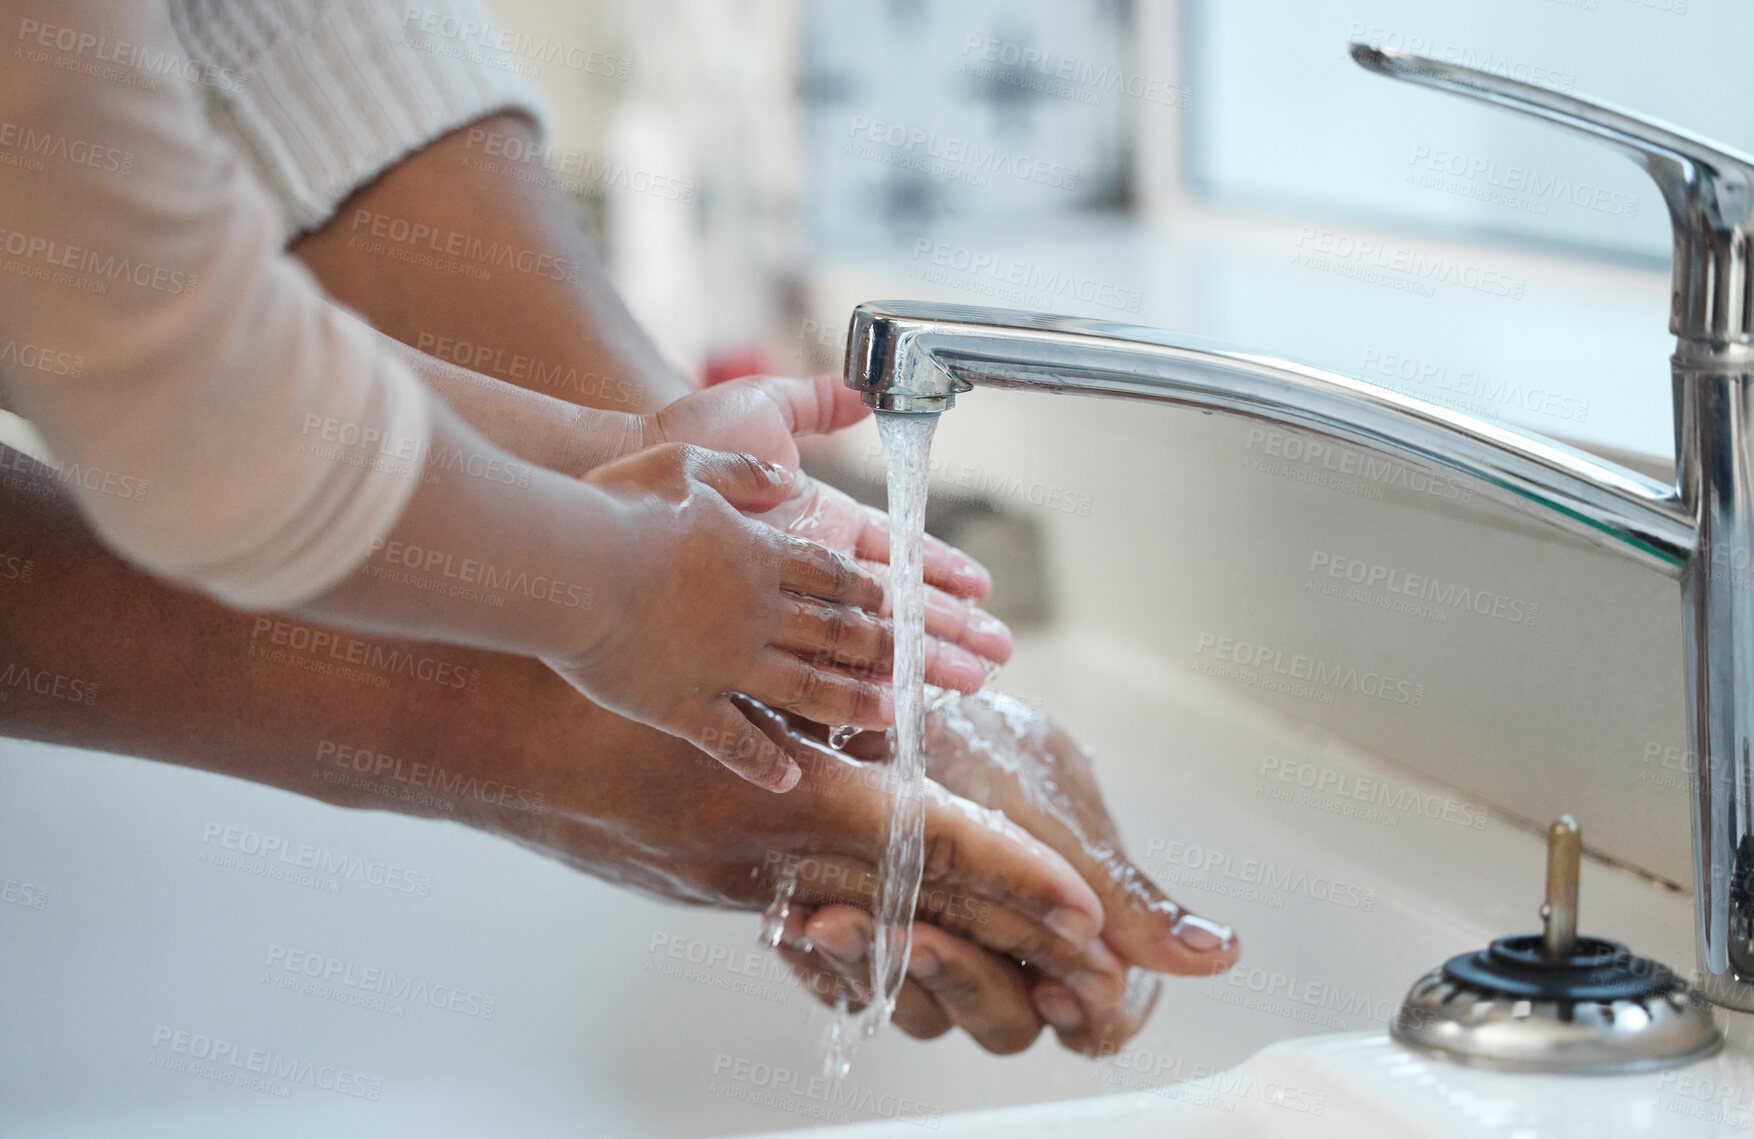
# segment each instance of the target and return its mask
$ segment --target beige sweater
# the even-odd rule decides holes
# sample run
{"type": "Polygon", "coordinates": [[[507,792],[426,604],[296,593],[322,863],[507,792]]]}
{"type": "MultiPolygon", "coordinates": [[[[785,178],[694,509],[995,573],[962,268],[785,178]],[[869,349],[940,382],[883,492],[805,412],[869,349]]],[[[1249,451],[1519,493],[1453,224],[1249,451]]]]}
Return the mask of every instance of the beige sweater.
{"type": "Polygon", "coordinates": [[[373,539],[389,532],[424,472],[433,397],[359,320],[333,304],[283,248],[287,234],[321,223],[350,190],[441,132],[501,106],[536,107],[514,74],[442,49],[449,40],[405,36],[403,20],[432,12],[480,16],[472,4],[412,3],[179,0],[170,11],[161,0],[22,0],[6,9],[6,64],[0,68],[0,379],[11,406],[33,422],[59,458],[57,473],[109,546],[143,568],[243,607],[286,607],[322,594],[365,561],[373,539]]]}
{"type": "Polygon", "coordinates": [[[247,77],[246,84],[208,83],[204,88],[216,124],[240,144],[260,179],[285,210],[290,235],[322,225],[351,191],[434,139],[498,109],[517,109],[546,124],[546,111],[536,91],[519,71],[521,60],[504,49],[509,42],[476,0],[170,0],[171,21],[190,58],[220,74],[247,77]]]}

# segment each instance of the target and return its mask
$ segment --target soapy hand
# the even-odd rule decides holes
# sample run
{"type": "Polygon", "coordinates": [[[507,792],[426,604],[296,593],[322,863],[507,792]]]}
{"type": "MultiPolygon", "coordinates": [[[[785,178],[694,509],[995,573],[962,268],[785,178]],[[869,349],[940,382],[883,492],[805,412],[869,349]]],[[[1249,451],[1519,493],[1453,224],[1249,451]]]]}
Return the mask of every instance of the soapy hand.
{"type": "Polygon", "coordinates": [[[775,507],[794,490],[796,474],[751,457],[667,444],[597,468],[584,480],[610,495],[617,523],[601,537],[614,551],[592,604],[592,633],[588,648],[545,662],[591,699],[633,719],[687,740],[755,784],[776,791],[788,791],[801,774],[797,763],[753,726],[730,700],[738,692],[821,722],[879,729],[893,720],[893,691],[854,673],[887,672],[894,646],[889,626],[876,615],[885,595],[878,579],[847,556],[744,516],[775,507]]]}
{"type": "MultiPolygon", "coordinates": [[[[1194,915],[1164,895],[1125,854],[1094,779],[1089,755],[1045,715],[1021,701],[989,690],[974,696],[943,695],[927,716],[928,775],[946,790],[996,810],[1065,857],[1097,894],[1106,922],[1096,943],[1086,947],[1089,967],[1071,974],[972,942],[923,911],[914,927],[915,953],[894,1016],[899,1028],[926,1039],[958,1026],[995,1053],[1017,1051],[1032,1043],[1044,1022],[1053,1026],[1066,1047],[1096,1056],[1112,1052],[1139,1030],[1155,1001],[1158,973],[1209,977],[1233,965],[1241,950],[1230,928],[1194,915]]],[[[831,1003],[838,985],[855,994],[867,987],[871,917],[857,906],[832,905],[793,913],[781,951],[819,997],[831,1003]]],[[[846,750],[880,759],[882,738],[862,735],[846,750]]]]}
{"type": "MultiPolygon", "coordinates": [[[[804,775],[789,795],[771,796],[731,777],[686,745],[575,698],[555,703],[539,682],[516,699],[559,704],[552,716],[535,716],[542,739],[524,753],[520,769],[501,775],[545,791],[543,812],[507,812],[499,826],[523,844],[550,854],[577,868],[673,901],[755,910],[766,908],[783,878],[795,880],[794,904],[802,913],[818,907],[871,905],[891,807],[878,769],[801,740],[770,710],[748,704],[747,713],[799,762],[804,775]],[[574,740],[589,740],[582,763],[574,740]]],[[[1067,859],[1003,817],[929,782],[925,809],[924,912],[970,946],[992,951],[1003,961],[1022,954],[1060,977],[1086,966],[1105,917],[1096,893],[1067,859]]]]}

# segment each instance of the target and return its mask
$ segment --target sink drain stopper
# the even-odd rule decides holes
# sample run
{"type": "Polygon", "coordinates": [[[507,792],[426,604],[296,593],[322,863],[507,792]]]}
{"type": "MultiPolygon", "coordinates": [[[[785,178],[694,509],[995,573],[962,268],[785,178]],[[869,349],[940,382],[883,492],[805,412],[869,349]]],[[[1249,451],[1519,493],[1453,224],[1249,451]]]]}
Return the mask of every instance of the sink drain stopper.
{"type": "Polygon", "coordinates": [[[1670,1067],[1713,1054],[1723,1043],[1706,999],[1664,965],[1633,954],[1616,941],[1576,935],[1580,834],[1569,815],[1549,828],[1547,902],[1542,908],[1544,933],[1502,937],[1483,950],[1455,956],[1414,983],[1390,1027],[1393,1038],[1464,1064],[1512,1071],[1605,1074],[1670,1067]]]}

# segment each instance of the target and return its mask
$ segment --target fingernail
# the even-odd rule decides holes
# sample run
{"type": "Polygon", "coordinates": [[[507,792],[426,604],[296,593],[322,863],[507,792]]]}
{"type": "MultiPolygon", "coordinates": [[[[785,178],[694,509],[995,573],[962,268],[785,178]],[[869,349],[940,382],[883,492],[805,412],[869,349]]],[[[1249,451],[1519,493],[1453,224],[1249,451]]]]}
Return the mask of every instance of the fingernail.
{"type": "Polygon", "coordinates": [[[1171,928],[1171,934],[1188,949],[1200,953],[1207,953],[1229,948],[1234,935],[1230,926],[1210,921],[1190,913],[1184,913],[1171,928]]]}
{"type": "Polygon", "coordinates": [[[752,454],[745,453],[745,457],[752,461],[764,471],[772,483],[777,486],[784,486],[792,480],[792,472],[786,467],[766,461],[752,454]]]}
{"type": "Polygon", "coordinates": [[[941,667],[954,670],[971,678],[978,684],[987,676],[988,664],[976,654],[957,644],[940,639],[937,646],[938,662],[941,667]]]}
{"type": "Polygon", "coordinates": [[[1078,944],[1084,944],[1101,931],[1098,921],[1086,912],[1071,908],[1059,908],[1050,913],[1045,920],[1046,927],[1065,938],[1078,944]]]}
{"type": "Polygon", "coordinates": [[[953,583],[960,586],[969,586],[979,590],[991,586],[990,574],[977,563],[965,558],[960,561],[952,573],[953,583]]]}
{"type": "Polygon", "coordinates": [[[967,627],[971,634],[980,636],[998,638],[1010,638],[1012,634],[1008,626],[1002,621],[983,610],[976,608],[969,613],[967,627]]]}
{"type": "Polygon", "coordinates": [[[1056,989],[1047,989],[1034,993],[1033,1000],[1037,1012],[1050,1024],[1060,1031],[1075,1031],[1083,1026],[1083,1014],[1076,1001],[1066,994],[1056,989]]]}
{"type": "Polygon", "coordinates": [[[772,785],[771,790],[776,793],[785,793],[794,788],[801,779],[801,768],[797,762],[788,758],[786,770],[782,773],[778,781],[772,785]]]}
{"type": "Polygon", "coordinates": [[[1118,1003],[1125,991],[1125,981],[1120,977],[1091,970],[1077,970],[1063,978],[1065,983],[1092,1006],[1106,1007],[1118,1003]]]}
{"type": "Polygon", "coordinates": [[[835,923],[826,923],[808,932],[818,951],[841,961],[851,963],[861,960],[865,953],[864,939],[854,930],[835,923]]]}
{"type": "Polygon", "coordinates": [[[929,979],[937,975],[941,968],[941,961],[934,950],[916,945],[909,955],[909,973],[921,979],[929,979]]]}

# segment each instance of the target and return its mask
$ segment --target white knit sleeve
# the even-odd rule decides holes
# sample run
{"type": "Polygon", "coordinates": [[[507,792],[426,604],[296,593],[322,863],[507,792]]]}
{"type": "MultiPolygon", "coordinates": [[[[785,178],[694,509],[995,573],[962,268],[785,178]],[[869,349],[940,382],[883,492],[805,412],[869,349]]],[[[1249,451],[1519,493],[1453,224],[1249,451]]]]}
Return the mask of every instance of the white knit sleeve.
{"type": "Polygon", "coordinates": [[[32,161],[0,165],[0,377],[13,407],[32,421],[56,456],[55,471],[108,545],[140,567],[245,607],[284,608],[322,594],[352,573],[396,522],[423,474],[433,415],[430,393],[366,326],[326,300],[314,282],[282,249],[280,214],[235,153],[207,123],[198,91],[236,78],[192,63],[180,49],[160,4],[95,0],[15,0],[16,48],[0,71],[0,122],[17,131],[32,161]]]}
{"type": "Polygon", "coordinates": [[[240,79],[238,83],[208,85],[216,116],[243,142],[259,177],[280,202],[291,236],[322,225],[352,191],[435,139],[497,110],[520,110],[546,128],[547,109],[525,72],[540,64],[500,32],[477,0],[170,0],[173,23],[186,52],[201,65],[240,79]]]}

